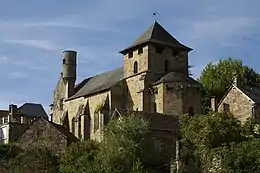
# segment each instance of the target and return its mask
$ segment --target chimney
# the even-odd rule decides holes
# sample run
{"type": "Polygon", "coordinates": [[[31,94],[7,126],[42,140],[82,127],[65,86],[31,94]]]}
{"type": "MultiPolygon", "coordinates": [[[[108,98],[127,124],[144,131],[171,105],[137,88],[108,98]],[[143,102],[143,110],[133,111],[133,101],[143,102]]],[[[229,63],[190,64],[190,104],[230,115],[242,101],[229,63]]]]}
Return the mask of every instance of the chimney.
{"type": "Polygon", "coordinates": [[[233,80],[233,84],[234,86],[238,86],[238,78],[236,73],[234,73],[233,80]]]}
{"type": "Polygon", "coordinates": [[[211,98],[211,110],[212,108],[213,112],[217,112],[218,111],[217,108],[217,103],[216,98],[217,97],[213,96],[211,98]]]}
{"type": "Polygon", "coordinates": [[[77,57],[77,52],[72,50],[67,50],[63,52],[63,59],[62,72],[61,74],[64,82],[65,88],[65,100],[74,94],[74,90],[76,79],[76,75],[77,57]]]}
{"type": "Polygon", "coordinates": [[[9,122],[13,120],[17,115],[17,111],[18,111],[17,105],[12,104],[10,105],[9,106],[9,122]]]}

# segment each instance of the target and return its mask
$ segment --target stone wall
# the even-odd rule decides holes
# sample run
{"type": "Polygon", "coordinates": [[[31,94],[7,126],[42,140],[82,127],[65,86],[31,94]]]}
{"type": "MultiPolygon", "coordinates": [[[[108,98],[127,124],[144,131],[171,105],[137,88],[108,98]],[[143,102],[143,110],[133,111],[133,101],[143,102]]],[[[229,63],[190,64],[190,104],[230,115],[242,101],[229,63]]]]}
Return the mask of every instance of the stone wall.
{"type": "Polygon", "coordinates": [[[65,90],[64,86],[62,76],[61,76],[56,86],[53,96],[53,105],[51,109],[52,113],[52,118],[53,122],[58,123],[56,124],[60,124],[62,123],[61,121],[64,111],[63,107],[64,97],[64,88],[65,90]]]}
{"type": "Polygon", "coordinates": [[[30,147],[33,145],[38,145],[46,147],[56,154],[58,154],[67,147],[68,143],[67,138],[59,131],[50,124],[45,121],[40,119],[32,124],[20,137],[17,141],[17,142],[21,148],[25,148],[30,147]]]}
{"type": "Polygon", "coordinates": [[[243,123],[250,117],[252,116],[252,109],[253,103],[252,103],[250,98],[240,91],[237,87],[233,86],[230,90],[226,96],[221,102],[218,107],[218,111],[221,112],[225,112],[225,109],[228,113],[230,111],[235,117],[243,123]]]}
{"type": "Polygon", "coordinates": [[[134,75],[134,62],[136,61],[138,64],[138,68],[137,68],[138,73],[141,72],[147,71],[148,69],[148,46],[144,46],[146,47],[143,47],[143,52],[142,54],[138,54],[138,49],[134,50],[133,53],[133,57],[130,58],[128,53],[124,57],[124,77],[126,78],[131,76],[134,75]]]}
{"type": "MultiPolygon", "coordinates": [[[[100,141],[102,138],[102,130],[103,118],[102,114],[99,114],[99,118],[100,122],[99,130],[95,131],[94,132],[93,126],[94,128],[94,116],[96,108],[104,103],[104,102],[107,98],[109,100],[109,104],[111,107],[111,93],[110,91],[106,91],[104,92],[98,93],[98,94],[87,97],[86,98],[82,97],[76,99],[70,100],[65,102],[65,108],[68,112],[69,122],[70,126],[70,130],[71,132],[72,122],[72,118],[76,118],[78,110],[80,105],[86,105],[88,102],[89,107],[90,123],[90,137],[91,139],[100,141]]],[[[81,134],[84,134],[85,129],[83,123],[81,126],[81,134]]],[[[76,124],[75,128],[75,132],[78,132],[78,127],[76,124]]],[[[77,133],[74,135],[78,137],[78,134],[77,133]]]]}

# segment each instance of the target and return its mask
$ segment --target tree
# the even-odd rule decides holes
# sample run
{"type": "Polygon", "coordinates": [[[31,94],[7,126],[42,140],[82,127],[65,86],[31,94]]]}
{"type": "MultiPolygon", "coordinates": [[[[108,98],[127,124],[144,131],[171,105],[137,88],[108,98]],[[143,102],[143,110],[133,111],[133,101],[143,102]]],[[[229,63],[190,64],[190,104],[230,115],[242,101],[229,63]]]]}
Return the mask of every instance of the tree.
{"type": "Polygon", "coordinates": [[[199,78],[200,83],[202,84],[206,92],[206,93],[203,99],[205,107],[203,108],[206,109],[210,104],[209,105],[210,100],[210,96],[215,96],[218,101],[221,100],[224,95],[233,82],[234,75],[236,74],[238,79],[239,85],[249,84],[250,85],[258,85],[260,81],[260,77],[258,73],[257,73],[251,68],[244,65],[243,64],[241,60],[229,58],[227,59],[221,59],[216,65],[211,62],[205,66],[199,78]]]}
{"type": "Polygon", "coordinates": [[[141,171],[139,172],[143,171],[141,166],[143,151],[144,153],[143,141],[145,141],[146,135],[148,131],[147,125],[147,121],[141,115],[134,113],[121,117],[118,119],[114,119],[110,121],[104,132],[104,138],[101,144],[101,149],[99,155],[99,157],[101,160],[103,168],[103,172],[108,172],[106,173],[113,172],[129,172],[133,167],[136,168],[132,171],[136,172],[137,167],[141,171]]]}
{"type": "Polygon", "coordinates": [[[58,158],[55,156],[46,148],[35,146],[34,147],[26,149],[26,150],[22,152],[16,157],[14,159],[11,163],[9,168],[11,172],[18,173],[40,172],[51,173],[56,173],[58,170],[58,158]]]}
{"type": "Polygon", "coordinates": [[[9,166],[10,161],[16,157],[22,150],[17,146],[12,144],[1,144],[0,147],[0,172],[7,172],[7,169],[9,166]]]}
{"type": "Polygon", "coordinates": [[[246,140],[244,133],[243,128],[239,121],[230,114],[221,113],[217,114],[202,115],[193,117],[183,116],[181,118],[181,130],[180,128],[182,138],[180,148],[180,157],[184,165],[183,169],[186,169],[190,163],[196,163],[194,166],[198,168],[197,172],[203,170],[207,170],[212,167],[212,160],[215,159],[216,153],[212,154],[216,149],[228,147],[246,140]]]}
{"type": "Polygon", "coordinates": [[[82,141],[75,143],[74,143],[66,149],[64,153],[63,152],[61,156],[61,160],[60,169],[61,173],[77,173],[79,172],[92,173],[98,172],[98,166],[100,164],[94,163],[98,161],[97,160],[96,156],[99,150],[99,144],[95,142],[90,140],[88,141],[82,141]]]}

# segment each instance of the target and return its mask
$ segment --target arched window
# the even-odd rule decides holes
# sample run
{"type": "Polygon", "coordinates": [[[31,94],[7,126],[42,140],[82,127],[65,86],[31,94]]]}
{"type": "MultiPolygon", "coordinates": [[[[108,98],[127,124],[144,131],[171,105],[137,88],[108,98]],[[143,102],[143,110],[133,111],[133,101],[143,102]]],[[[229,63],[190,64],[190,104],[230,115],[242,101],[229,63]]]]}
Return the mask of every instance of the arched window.
{"type": "Polygon", "coordinates": [[[100,113],[96,112],[94,114],[94,132],[98,130],[99,128],[99,114],[100,113]]]}
{"type": "Polygon", "coordinates": [[[194,115],[194,111],[193,107],[189,107],[189,115],[192,116],[194,115]]]}
{"type": "Polygon", "coordinates": [[[74,135],[75,135],[75,117],[73,117],[72,120],[72,126],[71,130],[74,135]]]}
{"type": "Polygon", "coordinates": [[[136,60],[134,63],[134,73],[135,75],[138,71],[138,64],[136,60]]]}
{"type": "Polygon", "coordinates": [[[164,68],[166,73],[168,72],[169,68],[169,63],[167,59],[164,64],[164,68]]]}
{"type": "Polygon", "coordinates": [[[82,138],[81,129],[81,115],[78,119],[78,138],[81,139],[82,138]]]}

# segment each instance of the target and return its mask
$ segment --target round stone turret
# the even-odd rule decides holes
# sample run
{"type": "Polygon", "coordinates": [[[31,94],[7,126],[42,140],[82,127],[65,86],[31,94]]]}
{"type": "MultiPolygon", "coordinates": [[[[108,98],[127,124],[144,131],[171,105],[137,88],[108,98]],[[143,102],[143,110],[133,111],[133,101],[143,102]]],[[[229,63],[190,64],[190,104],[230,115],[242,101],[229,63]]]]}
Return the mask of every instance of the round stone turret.
{"type": "Polygon", "coordinates": [[[77,80],[76,79],[76,74],[77,58],[77,52],[72,50],[65,50],[67,51],[63,51],[63,67],[62,69],[63,79],[65,79],[69,78],[77,80]]]}

